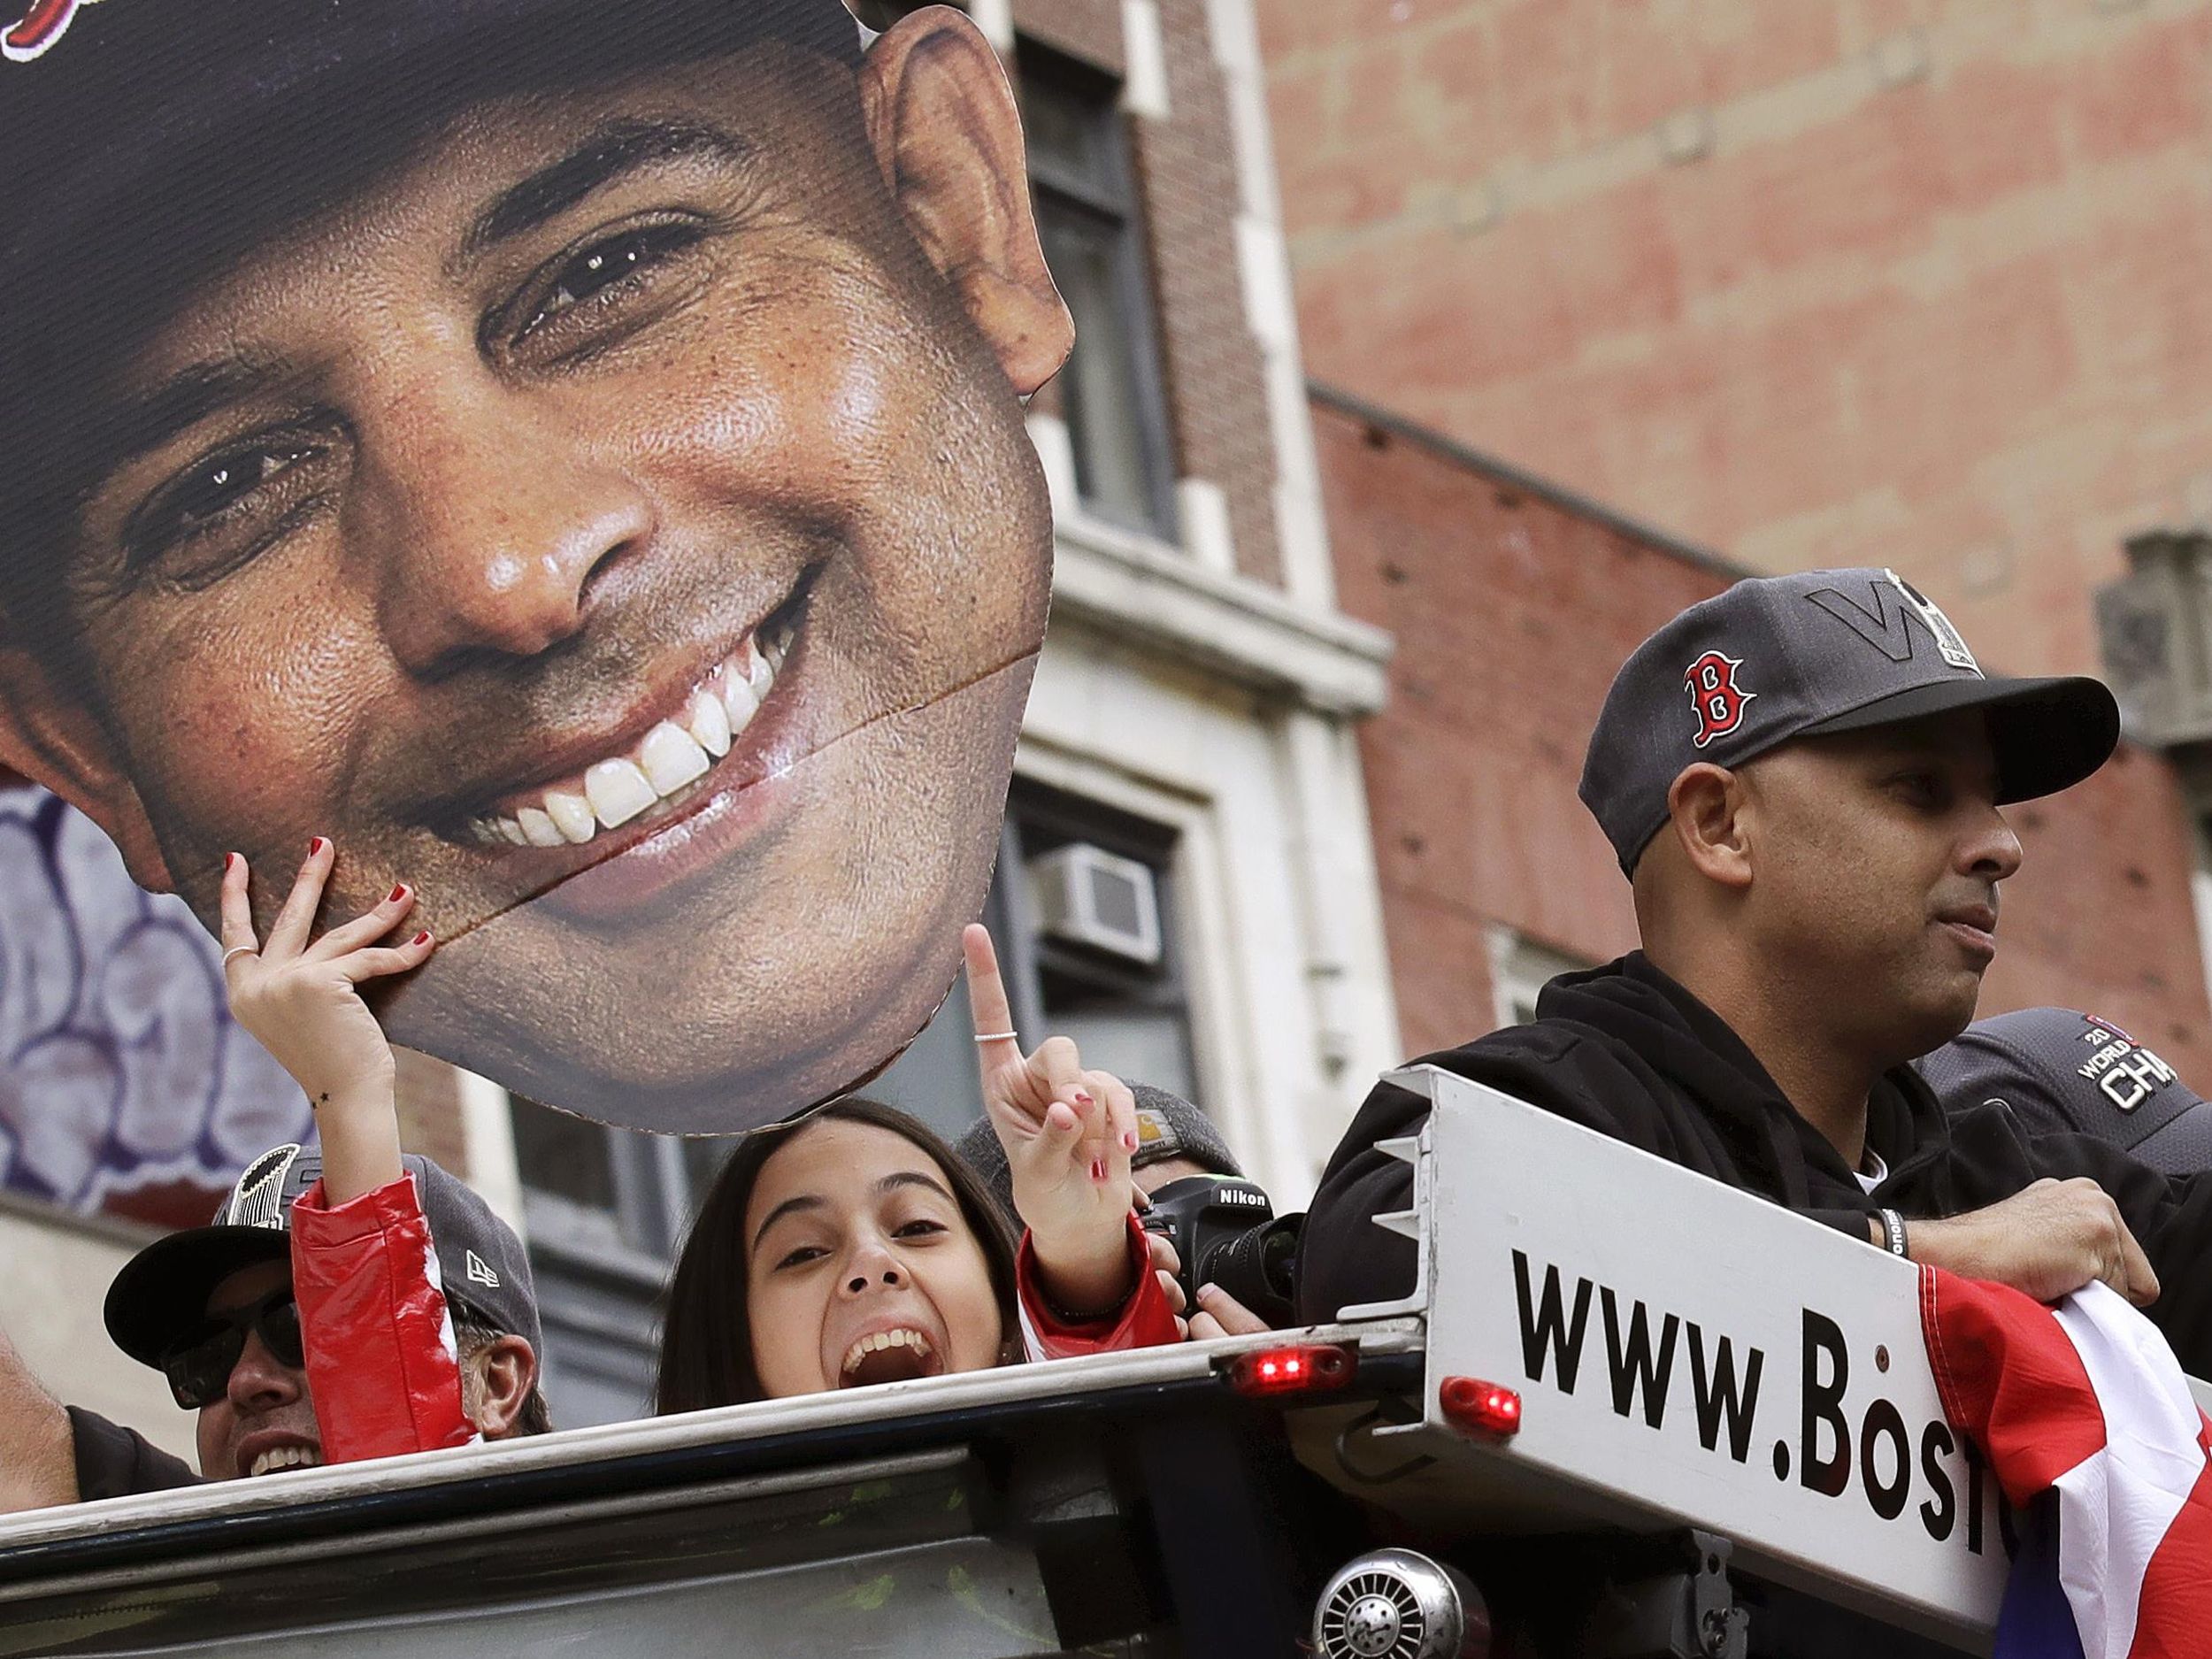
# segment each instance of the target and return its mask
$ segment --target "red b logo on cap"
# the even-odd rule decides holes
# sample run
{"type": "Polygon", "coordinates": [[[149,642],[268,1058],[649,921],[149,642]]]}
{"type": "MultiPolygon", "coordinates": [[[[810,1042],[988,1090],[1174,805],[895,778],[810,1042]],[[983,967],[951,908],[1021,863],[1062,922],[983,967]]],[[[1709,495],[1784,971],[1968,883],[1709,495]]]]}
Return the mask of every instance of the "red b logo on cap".
{"type": "Polygon", "coordinates": [[[27,62],[40,57],[58,41],[72,22],[81,4],[90,4],[92,0],[33,0],[22,19],[0,35],[0,55],[12,61],[27,62]]]}
{"type": "Polygon", "coordinates": [[[1757,694],[1739,687],[1735,672],[1742,666],[1741,659],[1732,659],[1717,650],[1708,652],[1691,664],[1684,676],[1700,726],[1693,742],[1701,750],[1715,739],[1737,730],[1748,703],[1757,694]]]}

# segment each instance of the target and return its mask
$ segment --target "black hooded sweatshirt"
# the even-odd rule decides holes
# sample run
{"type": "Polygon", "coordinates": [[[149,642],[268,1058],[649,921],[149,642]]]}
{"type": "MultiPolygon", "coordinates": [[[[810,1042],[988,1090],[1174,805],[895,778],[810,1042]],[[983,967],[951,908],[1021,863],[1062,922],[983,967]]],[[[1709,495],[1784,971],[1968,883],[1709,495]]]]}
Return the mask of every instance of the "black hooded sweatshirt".
{"type": "MultiPolygon", "coordinates": [[[[1638,951],[1606,966],[1554,979],[1540,994],[1536,1019],[1418,1061],[1453,1071],[1829,1225],[1871,1247],[1868,1217],[1886,1206],[1909,1220],[1955,1216],[1999,1202],[2042,1178],[2091,1177],[2112,1196],[2158,1275],[2162,1294],[2148,1310],[2192,1374],[2212,1377],[2212,1174],[2170,1179],[2093,1136],[2032,1133],[2000,1103],[1974,1104],[1948,1112],[1909,1066],[1885,1072],[1870,1094],[1867,1142],[1889,1171],[1870,1195],[1832,1146],[1797,1111],[1732,1027],[1638,951]]],[[[1412,1242],[1373,1225],[1371,1217],[1410,1205],[1411,1167],[1375,1149],[1377,1141],[1417,1133],[1428,1110],[1421,1097],[1386,1082],[1374,1087],[1325,1172],[1302,1236],[1298,1285],[1301,1318],[1325,1321],[1340,1307],[1408,1294],[1415,1275],[1412,1242]]]]}

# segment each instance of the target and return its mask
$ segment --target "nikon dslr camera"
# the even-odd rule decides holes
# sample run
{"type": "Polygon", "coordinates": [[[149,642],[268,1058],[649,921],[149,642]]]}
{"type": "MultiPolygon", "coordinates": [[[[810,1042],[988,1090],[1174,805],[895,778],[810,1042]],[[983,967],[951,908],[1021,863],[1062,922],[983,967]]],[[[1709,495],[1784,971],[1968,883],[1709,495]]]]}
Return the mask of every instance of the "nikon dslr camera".
{"type": "Polygon", "coordinates": [[[1183,1178],[1164,1185],[1150,1194],[1151,1208],[1141,1217],[1144,1228],[1168,1237],[1181,1260],[1180,1282],[1193,1310],[1197,1309],[1196,1291],[1202,1284],[1213,1283],[1273,1328],[1294,1325],[1293,1267],[1302,1214],[1277,1217],[1265,1190],[1240,1178],[1207,1174],[1183,1178]]]}

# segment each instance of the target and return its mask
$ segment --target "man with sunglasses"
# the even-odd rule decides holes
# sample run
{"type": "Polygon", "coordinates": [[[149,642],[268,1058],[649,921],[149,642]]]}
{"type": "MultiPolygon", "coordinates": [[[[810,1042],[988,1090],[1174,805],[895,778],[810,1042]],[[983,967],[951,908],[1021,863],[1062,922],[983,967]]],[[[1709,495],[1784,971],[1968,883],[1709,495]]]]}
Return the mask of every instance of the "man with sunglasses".
{"type": "Polygon", "coordinates": [[[329,1210],[319,1203],[320,1161],[314,1153],[287,1145],[263,1155],[245,1171],[210,1225],[165,1236],[127,1262],[111,1288],[104,1311],[110,1335],[127,1355],[163,1371],[180,1405],[196,1411],[200,1476],[130,1431],[46,1396],[0,1341],[0,1511],[155,1490],[205,1480],[255,1476],[438,1442],[448,1424],[456,1438],[498,1439],[545,1432],[551,1425],[537,1381],[541,1333],[527,1262],[519,1240],[465,1184],[419,1155],[403,1158],[415,1202],[384,1203],[384,1194],[329,1210]],[[434,1293],[426,1297],[392,1289],[412,1283],[434,1293]],[[463,1421],[453,1424],[455,1371],[463,1421]]]}

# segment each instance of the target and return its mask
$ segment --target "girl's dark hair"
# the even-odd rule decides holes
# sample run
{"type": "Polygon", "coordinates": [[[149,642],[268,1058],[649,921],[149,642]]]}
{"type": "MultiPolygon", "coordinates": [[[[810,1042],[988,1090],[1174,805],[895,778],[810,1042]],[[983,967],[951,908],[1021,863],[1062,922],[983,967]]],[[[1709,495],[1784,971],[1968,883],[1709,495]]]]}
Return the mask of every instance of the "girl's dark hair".
{"type": "Polygon", "coordinates": [[[752,1360],[744,1217],[760,1173],[769,1158],[804,1131],[822,1122],[855,1123],[889,1130],[923,1151],[943,1174],[964,1218],[983,1249],[1007,1340],[1018,1344],[1019,1329],[1015,1273],[1017,1239],[1011,1225],[983,1182],[933,1129],[903,1110],[854,1095],[838,1100],[788,1122],[754,1132],[742,1140],[716,1179],[694,1221],[675,1271],[668,1301],[657,1386],[657,1411],[664,1414],[752,1402],[765,1397],[752,1360]]]}

